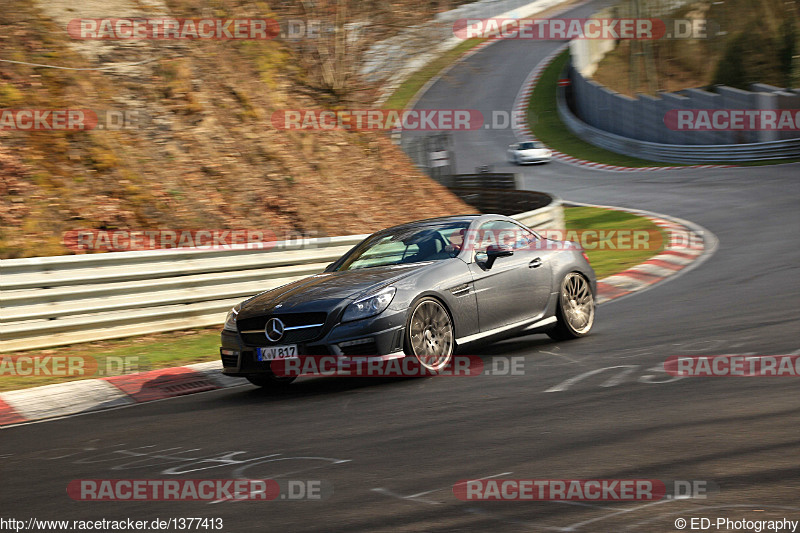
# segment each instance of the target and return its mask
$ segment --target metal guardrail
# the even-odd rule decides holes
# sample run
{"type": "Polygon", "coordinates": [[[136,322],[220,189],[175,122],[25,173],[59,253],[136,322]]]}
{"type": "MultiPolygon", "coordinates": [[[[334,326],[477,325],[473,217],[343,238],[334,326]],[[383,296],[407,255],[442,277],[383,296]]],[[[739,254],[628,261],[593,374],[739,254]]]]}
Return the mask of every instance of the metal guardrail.
{"type": "Polygon", "coordinates": [[[574,115],[567,105],[564,87],[559,87],[557,94],[557,110],[560,118],[570,131],[582,139],[598,147],[622,154],[648,160],[664,162],[694,164],[779,159],[800,158],[800,138],[775,141],[743,144],[705,145],[680,145],[649,142],[621,136],[596,128],[584,122],[574,115]]]}
{"type": "MultiPolygon", "coordinates": [[[[227,311],[235,304],[255,294],[319,272],[362,240],[366,234],[282,242],[266,249],[247,248],[244,244],[228,250],[178,249],[0,260],[0,352],[7,352],[221,324],[227,311]]],[[[564,229],[560,200],[542,194],[525,191],[494,191],[490,189],[470,189],[477,197],[474,205],[490,208],[508,204],[509,193],[530,199],[513,205],[524,206],[515,218],[532,227],[564,229]],[[532,210],[534,196],[546,205],[532,210]],[[502,196],[507,201],[497,203],[502,196]]]]}
{"type": "Polygon", "coordinates": [[[319,272],[366,236],[357,235],[277,243],[270,249],[248,249],[243,246],[229,250],[165,250],[4,260],[0,261],[0,352],[42,347],[219,324],[230,306],[256,293],[319,272]]]}

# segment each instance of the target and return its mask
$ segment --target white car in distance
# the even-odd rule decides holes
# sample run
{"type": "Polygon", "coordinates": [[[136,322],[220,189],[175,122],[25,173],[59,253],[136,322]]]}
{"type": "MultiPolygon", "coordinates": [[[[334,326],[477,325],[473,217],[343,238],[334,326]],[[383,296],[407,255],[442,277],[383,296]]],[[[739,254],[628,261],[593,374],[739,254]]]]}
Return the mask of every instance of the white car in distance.
{"type": "Polygon", "coordinates": [[[526,141],[524,142],[516,143],[509,146],[508,151],[508,157],[509,161],[516,164],[541,163],[550,162],[553,153],[543,143],[536,141],[526,141]]]}

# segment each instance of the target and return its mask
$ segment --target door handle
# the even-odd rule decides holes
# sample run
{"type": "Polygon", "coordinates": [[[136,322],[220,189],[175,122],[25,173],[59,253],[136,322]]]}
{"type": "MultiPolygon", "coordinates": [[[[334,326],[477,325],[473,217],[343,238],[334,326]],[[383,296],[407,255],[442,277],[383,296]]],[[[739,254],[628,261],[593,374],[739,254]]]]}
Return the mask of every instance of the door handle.
{"type": "Polygon", "coordinates": [[[537,268],[541,266],[542,262],[541,258],[538,257],[534,259],[529,263],[529,268],[537,268]]]}

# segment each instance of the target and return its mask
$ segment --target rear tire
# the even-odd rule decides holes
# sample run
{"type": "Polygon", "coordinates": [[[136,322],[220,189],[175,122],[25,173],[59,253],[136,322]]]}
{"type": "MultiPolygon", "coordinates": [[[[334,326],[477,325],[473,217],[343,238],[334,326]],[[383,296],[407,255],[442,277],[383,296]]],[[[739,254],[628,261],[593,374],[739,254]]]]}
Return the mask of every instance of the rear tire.
{"type": "Polygon", "coordinates": [[[557,323],[554,328],[546,332],[548,336],[555,340],[568,340],[583,337],[589,333],[593,325],[595,313],[595,303],[589,282],[580,274],[576,272],[570,272],[562,281],[558,299],[556,313],[557,323]]]}

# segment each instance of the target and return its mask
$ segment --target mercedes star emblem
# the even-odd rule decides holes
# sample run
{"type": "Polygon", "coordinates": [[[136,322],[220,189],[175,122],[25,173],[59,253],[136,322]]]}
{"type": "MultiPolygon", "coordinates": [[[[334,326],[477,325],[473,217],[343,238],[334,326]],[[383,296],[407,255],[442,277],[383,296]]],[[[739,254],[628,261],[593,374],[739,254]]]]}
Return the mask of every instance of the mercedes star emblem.
{"type": "Polygon", "coordinates": [[[272,318],[267,321],[265,328],[265,334],[267,339],[272,342],[278,342],[283,337],[285,328],[284,323],[280,319],[276,318],[272,318]]]}

